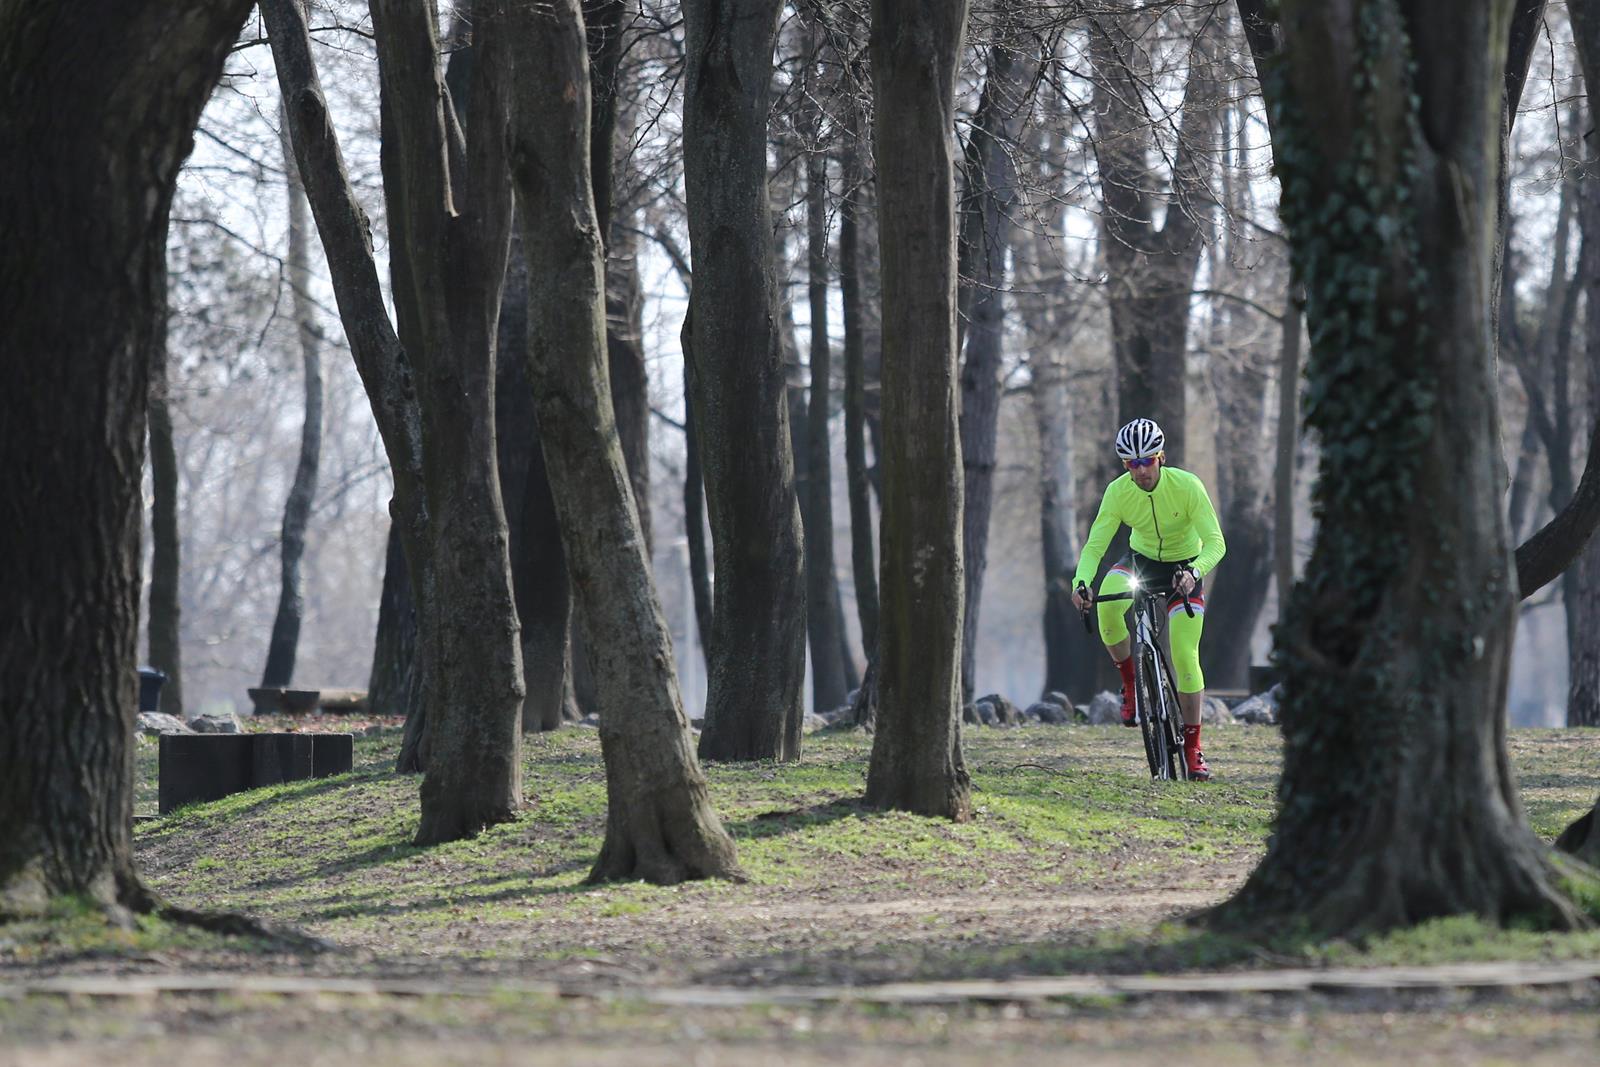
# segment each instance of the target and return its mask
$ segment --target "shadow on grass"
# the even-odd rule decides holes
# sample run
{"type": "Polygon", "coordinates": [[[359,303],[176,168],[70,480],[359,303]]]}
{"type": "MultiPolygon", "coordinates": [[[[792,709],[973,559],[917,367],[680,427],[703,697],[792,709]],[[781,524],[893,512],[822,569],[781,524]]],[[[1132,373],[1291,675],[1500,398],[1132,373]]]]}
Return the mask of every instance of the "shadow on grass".
{"type": "Polygon", "coordinates": [[[830,824],[847,818],[885,814],[869,807],[857,796],[833,798],[802,807],[764,812],[743,820],[724,822],[725,827],[735,839],[759,839],[830,824]]]}

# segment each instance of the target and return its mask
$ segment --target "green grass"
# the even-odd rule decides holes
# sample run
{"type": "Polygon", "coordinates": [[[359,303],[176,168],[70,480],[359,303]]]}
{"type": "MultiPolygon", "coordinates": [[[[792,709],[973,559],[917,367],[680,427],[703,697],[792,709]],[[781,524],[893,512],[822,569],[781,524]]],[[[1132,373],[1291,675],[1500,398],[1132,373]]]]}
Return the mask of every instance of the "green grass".
{"type": "MultiPolygon", "coordinates": [[[[584,884],[604,830],[605,788],[595,732],[576,728],[524,740],[526,813],[469,841],[415,849],[418,778],[392,773],[398,733],[358,737],[352,774],[239,794],[138,825],[140,862],[156,888],[188,906],[239,909],[402,959],[421,955],[472,968],[491,961],[650,957],[676,974],[718,977],[754,968],[767,978],[914,977],[1438,960],[1551,957],[1600,951],[1589,934],[1568,938],[1493,929],[1458,919],[1362,943],[1251,942],[1168,923],[1182,906],[1159,907],[1166,892],[1219,896],[1258,860],[1271,824],[1280,754],[1276,730],[1216,728],[1207,735],[1219,779],[1207,784],[1151,783],[1131,730],[1033,727],[966,733],[976,817],[964,825],[866,809],[860,802],[870,742],[861,734],[829,733],[809,737],[799,764],[754,763],[708,767],[713,801],[736,842],[749,882],[661,886],[584,884]],[[1140,900],[1155,922],[1114,912],[1123,900],[1140,900]],[[1051,900],[1078,901],[1076,912],[1054,915],[1051,900]],[[848,910],[877,902],[894,906],[883,912],[848,910]]],[[[1531,824],[1548,839],[1590,806],[1600,774],[1600,731],[1515,731],[1510,742],[1531,824]]],[[[140,748],[141,795],[149,796],[154,746],[140,748]]],[[[1574,892],[1592,894],[1594,884],[1574,877],[1574,892]]]]}

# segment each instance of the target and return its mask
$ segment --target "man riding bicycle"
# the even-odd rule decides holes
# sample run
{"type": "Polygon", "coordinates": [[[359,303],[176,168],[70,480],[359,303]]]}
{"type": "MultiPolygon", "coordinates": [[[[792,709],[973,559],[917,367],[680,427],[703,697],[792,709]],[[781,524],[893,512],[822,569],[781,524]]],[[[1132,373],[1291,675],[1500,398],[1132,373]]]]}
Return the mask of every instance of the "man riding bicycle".
{"type": "MultiPolygon", "coordinates": [[[[1154,420],[1137,418],[1120,428],[1114,446],[1127,471],[1108,486],[1082,552],[1073,583],[1073,600],[1081,612],[1096,598],[1087,592],[1109,543],[1122,524],[1130,527],[1130,552],[1107,572],[1098,594],[1124,593],[1135,583],[1142,588],[1167,588],[1170,643],[1183,725],[1185,760],[1191,780],[1207,780],[1212,776],[1199,746],[1205,685],[1198,656],[1204,620],[1203,579],[1222,558],[1227,548],[1216,515],[1203,483],[1196,475],[1164,464],[1164,434],[1154,420]],[[1184,610],[1183,597],[1188,596],[1193,616],[1184,610]]],[[[1125,726],[1137,727],[1135,707],[1135,670],[1126,618],[1129,603],[1120,600],[1096,606],[1101,637],[1122,678],[1122,719],[1125,726]]]]}

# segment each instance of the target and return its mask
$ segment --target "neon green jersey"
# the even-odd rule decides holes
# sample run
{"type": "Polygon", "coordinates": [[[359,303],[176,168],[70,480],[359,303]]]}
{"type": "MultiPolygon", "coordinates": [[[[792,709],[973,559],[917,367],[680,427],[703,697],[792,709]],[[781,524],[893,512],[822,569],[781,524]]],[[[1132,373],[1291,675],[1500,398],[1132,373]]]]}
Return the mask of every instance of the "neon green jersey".
{"type": "Polygon", "coordinates": [[[1154,489],[1148,493],[1139,487],[1128,472],[1113,481],[1107,488],[1079,560],[1073,584],[1092,585],[1099,565],[1112,538],[1122,524],[1131,528],[1130,545],[1136,553],[1164,563],[1194,559],[1193,569],[1204,578],[1224,556],[1226,546],[1215,512],[1202,481],[1195,474],[1165,465],[1154,489]]]}

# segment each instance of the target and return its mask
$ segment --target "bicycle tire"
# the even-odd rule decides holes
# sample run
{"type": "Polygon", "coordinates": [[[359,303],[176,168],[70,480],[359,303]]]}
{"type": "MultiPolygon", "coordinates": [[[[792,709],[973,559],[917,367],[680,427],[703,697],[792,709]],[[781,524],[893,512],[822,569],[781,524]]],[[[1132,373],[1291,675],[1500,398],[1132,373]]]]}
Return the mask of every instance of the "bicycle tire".
{"type": "Polygon", "coordinates": [[[1171,779],[1181,781],[1189,780],[1188,762],[1183,753],[1182,710],[1175,687],[1173,671],[1164,650],[1157,649],[1164,669],[1162,673],[1164,704],[1168,712],[1161,717],[1169,743],[1168,747],[1172,756],[1171,779]]]}
{"type": "Polygon", "coordinates": [[[1159,707],[1158,687],[1154,666],[1154,652],[1150,647],[1142,644],[1137,648],[1135,697],[1140,729],[1144,743],[1148,766],[1152,779],[1161,780],[1163,768],[1169,765],[1168,739],[1157,716],[1159,707]]]}

